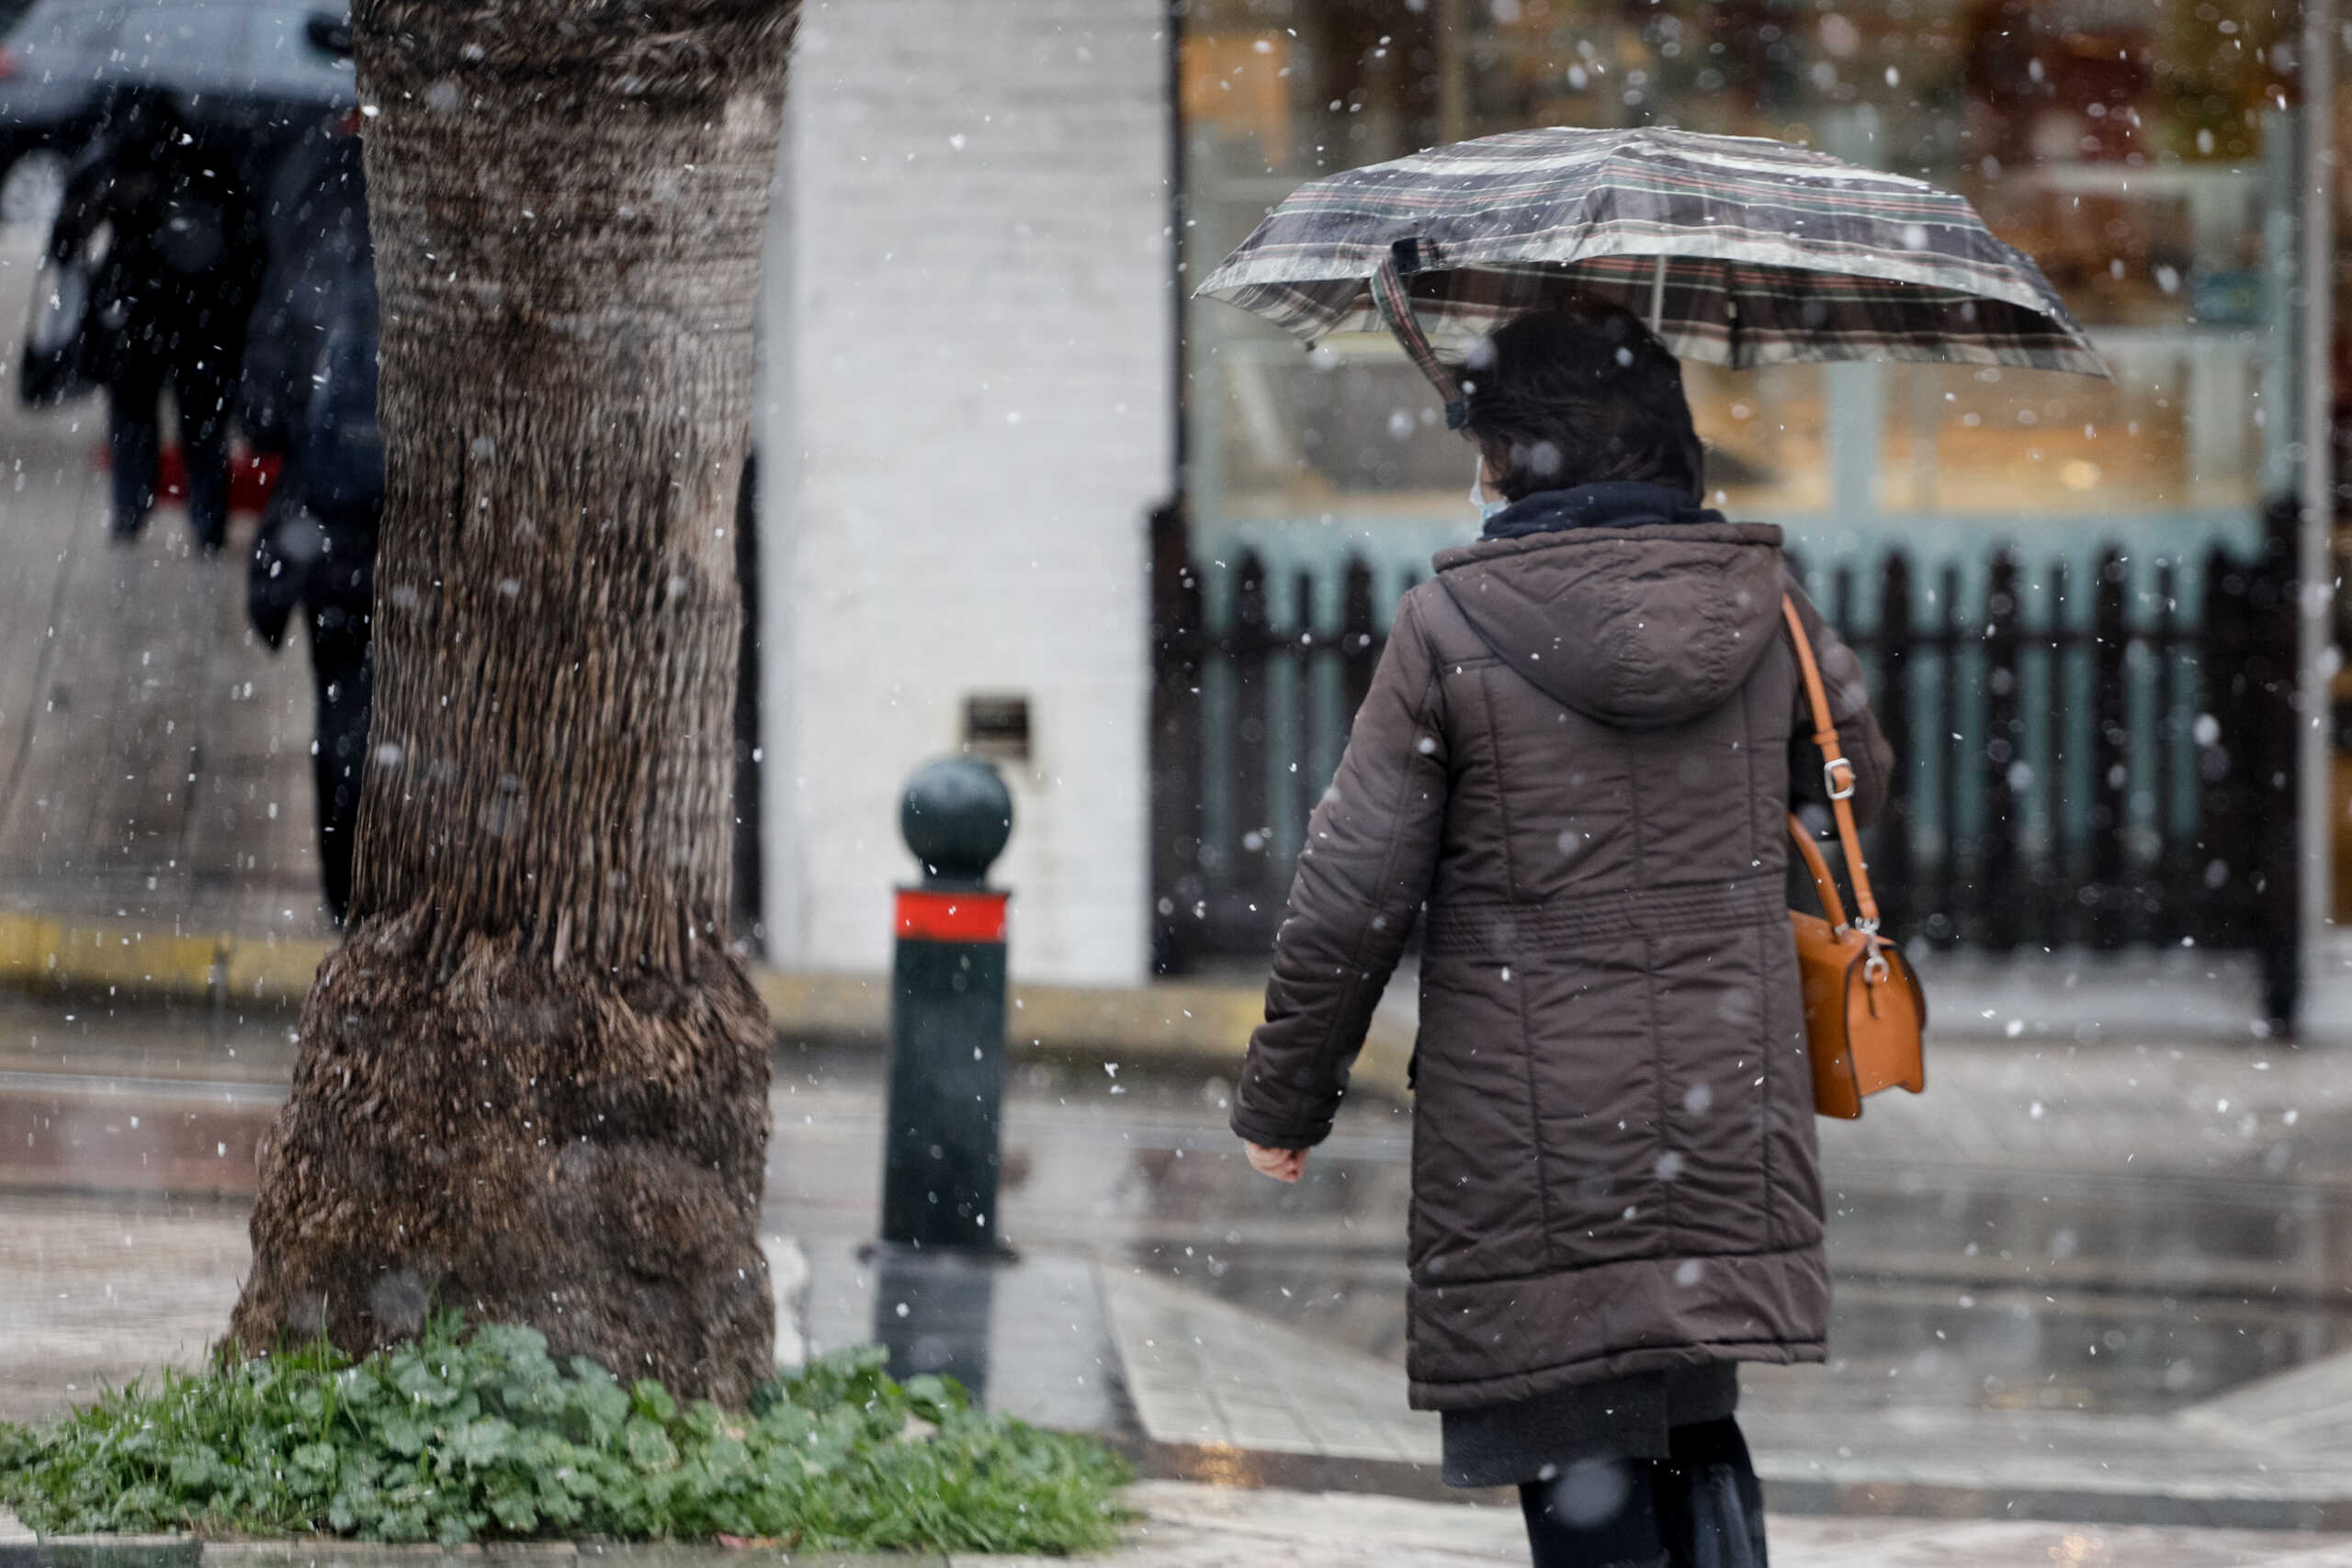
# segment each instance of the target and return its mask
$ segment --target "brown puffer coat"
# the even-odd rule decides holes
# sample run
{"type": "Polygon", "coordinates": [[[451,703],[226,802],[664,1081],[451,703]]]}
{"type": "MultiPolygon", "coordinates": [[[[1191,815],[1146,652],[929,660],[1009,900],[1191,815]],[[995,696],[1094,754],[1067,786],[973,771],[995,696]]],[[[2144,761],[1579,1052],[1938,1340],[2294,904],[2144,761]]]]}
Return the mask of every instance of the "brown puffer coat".
{"type": "Polygon", "coordinates": [[[1326,1137],[1372,1012],[1418,918],[1423,925],[1409,1247],[1408,1368],[1416,1407],[1444,1409],[1515,1402],[1578,1382],[1708,1360],[1803,1361],[1823,1358],[1829,1303],[1818,1169],[1797,971],[1787,919],[1785,811],[1826,793],[1780,604],[1795,593],[1827,679],[1865,819],[1883,803],[1893,760],[1870,712],[1860,664],[1789,581],[1775,526],[1695,523],[1548,533],[1442,552],[1435,579],[1408,592],[1334,784],[1314,814],[1273,958],[1267,1006],[1233,1100],[1233,1130],[1268,1147],[1307,1147],[1326,1137]]]}

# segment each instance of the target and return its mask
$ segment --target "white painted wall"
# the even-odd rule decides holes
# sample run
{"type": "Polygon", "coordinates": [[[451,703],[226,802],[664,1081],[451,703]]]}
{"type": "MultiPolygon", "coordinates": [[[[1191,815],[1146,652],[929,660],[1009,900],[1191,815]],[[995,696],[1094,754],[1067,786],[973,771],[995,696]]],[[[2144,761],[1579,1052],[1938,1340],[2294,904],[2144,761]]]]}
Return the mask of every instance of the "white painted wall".
{"type": "Polygon", "coordinates": [[[1147,721],[1148,693],[1146,514],[1170,487],[1173,387],[1164,0],[808,0],[794,74],[770,268],[763,412],[766,875],[770,953],[783,965],[876,972],[888,963],[890,887],[913,874],[895,826],[899,788],[916,764],[958,747],[967,694],[1027,693],[1035,755],[1017,777],[1015,838],[996,875],[1015,891],[1012,962],[1016,977],[1081,983],[1133,983],[1148,969],[1147,721]]]}

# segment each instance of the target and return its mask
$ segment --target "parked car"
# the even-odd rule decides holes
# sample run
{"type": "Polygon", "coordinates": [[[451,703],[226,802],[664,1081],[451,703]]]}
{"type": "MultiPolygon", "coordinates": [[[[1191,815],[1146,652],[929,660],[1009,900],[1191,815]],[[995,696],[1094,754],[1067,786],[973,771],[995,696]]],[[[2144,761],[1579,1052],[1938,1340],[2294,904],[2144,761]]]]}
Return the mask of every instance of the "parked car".
{"type": "Polygon", "coordinates": [[[232,150],[254,186],[262,185],[287,144],[327,117],[356,107],[355,87],[341,7],[268,0],[36,0],[0,43],[0,177],[31,152],[71,155],[88,135],[107,89],[128,84],[162,88],[184,123],[232,150]]]}

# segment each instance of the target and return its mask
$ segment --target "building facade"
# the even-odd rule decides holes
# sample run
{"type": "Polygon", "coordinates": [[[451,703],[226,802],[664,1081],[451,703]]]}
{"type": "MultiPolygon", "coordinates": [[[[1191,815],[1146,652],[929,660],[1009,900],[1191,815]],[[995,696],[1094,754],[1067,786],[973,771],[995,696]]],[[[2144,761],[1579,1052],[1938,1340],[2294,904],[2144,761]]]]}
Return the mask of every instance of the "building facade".
{"type": "Polygon", "coordinates": [[[766,949],[780,964],[878,973],[889,953],[889,889],[913,874],[897,829],[898,793],[917,764],[970,743],[994,754],[1015,791],[1017,829],[998,876],[1016,890],[1012,963],[1025,977],[1111,984],[1141,979],[1148,965],[1146,519],[1173,485],[1174,337],[1167,14],[1160,0],[840,0],[804,7],[770,251],[761,454],[762,810],[766,949]]]}
{"type": "Polygon", "coordinates": [[[898,781],[922,757],[967,743],[1007,758],[1023,815],[1004,875],[1020,892],[1014,964],[1032,976],[1108,982],[1261,953],[1307,807],[1336,759],[1355,684],[1400,591],[1467,529],[1470,456],[1391,343],[1336,340],[1311,354],[1242,313],[1181,296],[1301,180],[1429,145],[1529,125],[1666,125],[1793,140],[1961,190],[2059,285],[2116,369],[2113,382],[1967,367],[1864,365],[1688,372],[1718,505],[1786,525],[1815,590],[1869,646],[1910,741],[1905,809],[1878,840],[1912,932],[1941,951],[2030,967],[2044,950],[2150,953],[2203,943],[2220,1012],[2275,1013],[2335,974],[2331,867],[2345,810],[2331,741],[2331,628],[2284,584],[2333,570],[2334,213],[2331,13],[2239,0],[1873,0],[1830,8],[1790,0],[903,0],[811,8],[796,82],[771,288],[763,522],[768,946],[785,963],[876,970],[885,949],[883,891],[906,870],[891,815],[898,781]]]}

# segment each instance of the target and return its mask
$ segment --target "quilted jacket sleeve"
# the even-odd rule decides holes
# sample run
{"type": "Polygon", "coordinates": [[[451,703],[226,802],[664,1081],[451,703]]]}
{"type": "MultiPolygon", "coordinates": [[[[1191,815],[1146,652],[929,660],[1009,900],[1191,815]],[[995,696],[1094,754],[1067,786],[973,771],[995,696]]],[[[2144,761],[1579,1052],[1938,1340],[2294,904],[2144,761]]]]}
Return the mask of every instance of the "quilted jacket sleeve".
{"type": "Polygon", "coordinates": [[[1438,671],[1411,596],[1402,604],[1332,784],[1313,814],[1275,946],[1263,1023],[1254,1032],[1233,1100],[1231,1128],[1249,1142],[1274,1148],[1307,1148],[1327,1137],[1373,1014],[1431,884],[1447,806],[1450,763],[1438,671]]]}
{"type": "MultiPolygon", "coordinates": [[[[1859,825],[1870,826],[1885,808],[1896,761],[1871,707],[1867,682],[1860,660],[1792,580],[1785,590],[1795,604],[1813,647],[1846,758],[1852,764],[1856,785],[1851,803],[1859,825]]],[[[1790,748],[1792,792],[1797,802],[1826,806],[1828,798],[1822,757],[1812,738],[1815,727],[1807,697],[1801,682],[1796,698],[1797,724],[1790,748]]]]}

